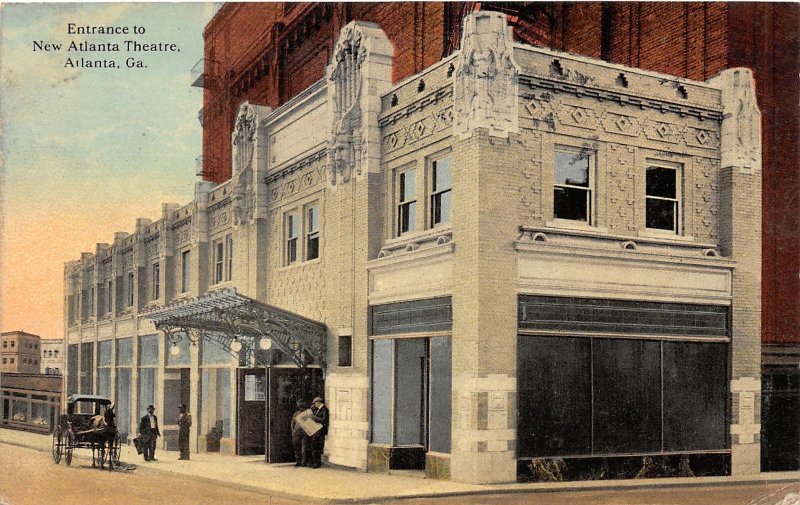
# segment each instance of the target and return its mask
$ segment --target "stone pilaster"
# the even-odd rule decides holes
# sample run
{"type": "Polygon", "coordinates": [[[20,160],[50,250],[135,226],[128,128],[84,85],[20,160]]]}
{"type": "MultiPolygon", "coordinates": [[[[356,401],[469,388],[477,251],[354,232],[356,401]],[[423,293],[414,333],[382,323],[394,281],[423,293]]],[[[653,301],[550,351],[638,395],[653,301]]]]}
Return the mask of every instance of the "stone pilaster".
{"type": "Polygon", "coordinates": [[[760,469],[760,411],[761,397],[760,376],[761,365],[761,180],[762,176],[761,155],[761,116],[756,102],[754,80],[750,69],[734,68],[723,72],[708,83],[720,89],[724,118],[722,123],[720,193],[720,247],[723,254],[736,261],[732,280],[731,387],[731,416],[732,474],[737,475],[756,474],[760,469]]]}

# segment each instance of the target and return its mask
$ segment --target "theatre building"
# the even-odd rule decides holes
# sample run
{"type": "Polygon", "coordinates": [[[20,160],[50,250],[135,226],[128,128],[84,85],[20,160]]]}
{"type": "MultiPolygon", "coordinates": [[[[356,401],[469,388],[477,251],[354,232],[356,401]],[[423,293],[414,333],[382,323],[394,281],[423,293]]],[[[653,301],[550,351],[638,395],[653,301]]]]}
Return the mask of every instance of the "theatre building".
{"type": "Polygon", "coordinates": [[[91,392],[114,397],[121,431],[131,434],[148,403],[161,415],[166,447],[177,446],[177,404],[187,403],[196,420],[191,434],[197,450],[266,455],[268,462],[291,461],[288,420],[295,401],[323,393],[332,415],[325,456],[328,463],[377,472],[403,468],[425,470],[430,476],[475,483],[554,478],[575,479],[669,475],[755,474],[760,471],[761,282],[761,123],[750,70],[735,67],[705,81],[688,80],[514,42],[505,14],[483,10],[465,17],[459,50],[399,82],[393,81],[394,47],[378,24],[354,20],[339,31],[323,78],[276,108],[242,101],[232,122],[230,180],[197,182],[195,199],[187,205],[164,204],[159,220],[137,219],[133,233],[121,233],[65,267],[66,393],[91,392]]]}

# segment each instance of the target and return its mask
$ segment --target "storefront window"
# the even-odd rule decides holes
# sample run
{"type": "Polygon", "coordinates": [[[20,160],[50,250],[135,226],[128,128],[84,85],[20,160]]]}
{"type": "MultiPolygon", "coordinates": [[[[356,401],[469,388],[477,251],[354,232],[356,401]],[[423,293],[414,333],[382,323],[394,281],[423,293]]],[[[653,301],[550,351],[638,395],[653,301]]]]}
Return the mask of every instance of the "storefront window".
{"type": "Polygon", "coordinates": [[[121,366],[131,365],[132,361],[133,353],[132,338],[125,338],[117,340],[117,364],[121,366]]]}
{"type": "Polygon", "coordinates": [[[156,368],[139,368],[139,386],[138,391],[139,395],[138,402],[137,416],[144,415],[148,406],[155,403],[155,384],[156,368]]]}
{"type": "Polygon", "coordinates": [[[373,340],[372,345],[373,356],[372,363],[372,442],[378,444],[392,444],[392,412],[393,340],[386,339],[384,340],[373,340]]]}
{"type": "Polygon", "coordinates": [[[450,453],[451,447],[452,385],[452,373],[451,358],[452,352],[451,337],[436,337],[430,339],[430,374],[429,451],[444,453],[450,453]]]}
{"type": "Polygon", "coordinates": [[[159,335],[147,335],[139,337],[139,365],[159,365],[159,335]]]}
{"type": "Polygon", "coordinates": [[[220,439],[231,437],[231,368],[207,368],[202,371],[201,398],[201,416],[200,434],[205,436],[207,441],[207,451],[212,452],[220,451],[220,439]]]}
{"type": "Polygon", "coordinates": [[[117,423],[118,430],[123,434],[127,436],[130,432],[131,416],[131,388],[132,374],[130,368],[117,368],[116,396],[115,401],[116,405],[117,423]]]}

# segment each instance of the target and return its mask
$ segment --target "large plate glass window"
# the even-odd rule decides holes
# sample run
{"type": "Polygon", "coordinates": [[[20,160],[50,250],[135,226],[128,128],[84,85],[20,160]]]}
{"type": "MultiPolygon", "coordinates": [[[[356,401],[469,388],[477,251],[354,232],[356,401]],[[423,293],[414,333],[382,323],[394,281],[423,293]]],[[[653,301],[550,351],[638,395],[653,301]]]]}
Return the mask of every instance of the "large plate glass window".
{"type": "Polygon", "coordinates": [[[593,176],[594,153],[591,151],[565,148],[558,148],[555,153],[554,174],[554,205],[553,212],[554,218],[586,222],[588,224],[592,224],[593,176]]]}

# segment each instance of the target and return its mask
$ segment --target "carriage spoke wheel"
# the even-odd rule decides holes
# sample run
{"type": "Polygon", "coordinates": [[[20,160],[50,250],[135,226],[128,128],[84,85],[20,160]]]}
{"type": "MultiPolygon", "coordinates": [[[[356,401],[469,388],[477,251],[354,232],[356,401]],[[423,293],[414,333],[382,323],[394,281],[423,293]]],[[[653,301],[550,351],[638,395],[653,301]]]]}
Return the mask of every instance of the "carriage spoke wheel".
{"type": "Polygon", "coordinates": [[[63,438],[61,427],[57,426],[53,432],[52,453],[55,464],[57,464],[60,462],[62,454],[63,438]]]}
{"type": "Polygon", "coordinates": [[[75,437],[73,431],[70,429],[68,429],[66,435],[62,438],[64,438],[64,459],[67,466],[71,465],[73,453],[73,451],[75,444],[75,437]]]}

